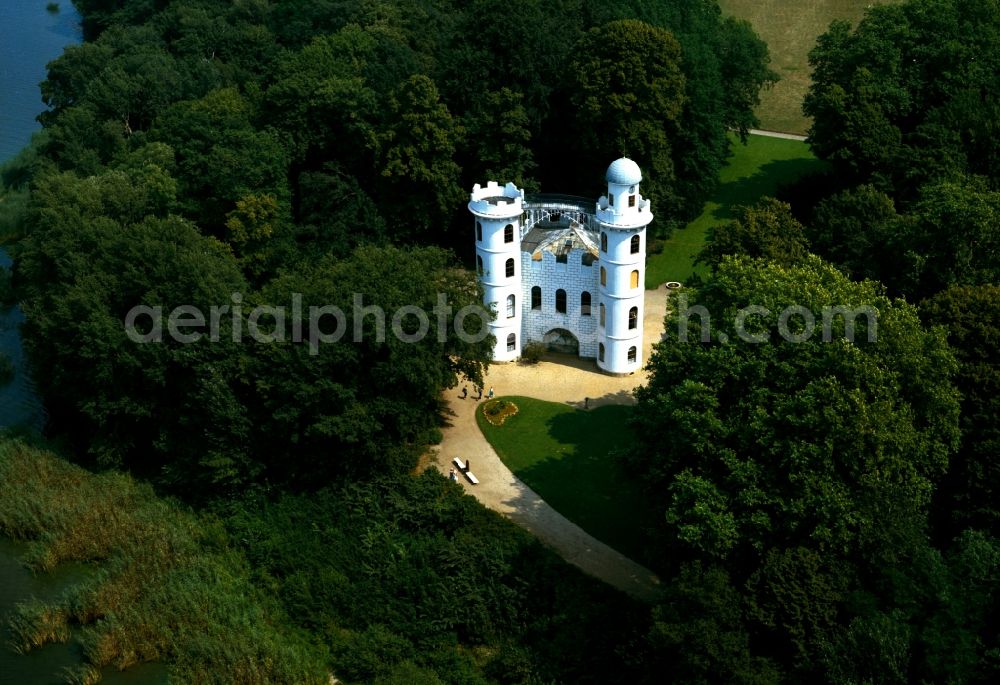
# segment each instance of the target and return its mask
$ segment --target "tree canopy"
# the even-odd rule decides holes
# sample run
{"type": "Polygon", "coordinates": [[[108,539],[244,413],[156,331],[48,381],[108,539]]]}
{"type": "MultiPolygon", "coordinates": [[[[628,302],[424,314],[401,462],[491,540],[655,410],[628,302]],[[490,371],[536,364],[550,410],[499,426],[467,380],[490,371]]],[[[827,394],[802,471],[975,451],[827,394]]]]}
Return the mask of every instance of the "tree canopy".
{"type": "Polygon", "coordinates": [[[833,22],[809,56],[814,78],[803,109],[814,120],[808,138],[815,153],[833,164],[831,174],[820,181],[842,192],[818,206],[813,234],[814,249],[856,275],[882,280],[893,293],[920,300],[953,285],[979,285],[998,282],[1000,266],[994,246],[999,221],[996,212],[996,193],[1000,187],[997,123],[1000,64],[1000,10],[992,0],[910,0],[868,8],[855,29],[845,22],[833,22]]]}
{"type": "MultiPolygon", "coordinates": [[[[930,544],[928,522],[936,490],[960,444],[959,397],[952,383],[959,367],[941,328],[926,327],[914,306],[885,296],[873,281],[855,282],[813,254],[785,263],[724,256],[697,292],[672,297],[666,339],[654,347],[649,384],[637,389],[636,444],[624,457],[629,468],[644,475],[664,512],[659,538],[665,565],[674,571],[670,592],[655,613],[649,639],[660,646],[659,657],[674,659],[687,682],[778,682],[818,677],[835,682],[863,682],[896,672],[900,683],[917,676],[935,680],[958,670],[972,676],[997,638],[979,611],[959,619],[953,612],[964,599],[941,605],[922,599],[937,586],[968,599],[980,592],[959,578],[976,544],[995,569],[996,540],[969,531],[945,558],[930,544]],[[977,641],[949,662],[946,654],[965,638],[977,641]]],[[[960,479],[956,489],[965,496],[981,498],[960,479]]]]}
{"type": "MultiPolygon", "coordinates": [[[[625,153],[642,163],[662,235],[699,212],[729,151],[729,131],[747,133],[759,90],[774,79],[765,47],[747,23],[723,17],[714,0],[591,3],[580,0],[394,0],[78,0],[87,41],[52,62],[43,88],[45,131],[29,164],[8,175],[30,193],[14,241],[13,285],[27,315],[23,338],[51,419],[50,430],[71,457],[94,469],[123,470],[223,520],[237,542],[211,541],[250,569],[255,586],[274,598],[331,671],[354,682],[446,683],[660,682],[655,650],[676,650],[676,631],[650,627],[649,611],[582,577],[435,473],[412,477],[422,454],[440,438],[441,392],[460,382],[481,383],[493,342],[474,315],[462,331],[454,326],[457,313],[483,300],[473,269],[466,196],[473,183],[514,181],[527,189],[598,195],[607,163],[625,153]]],[[[761,661],[745,655],[746,631],[734,631],[732,652],[749,668],[761,661]]],[[[721,621],[732,608],[731,592],[714,610],[721,621]]]]}
{"type": "Polygon", "coordinates": [[[570,67],[570,92],[575,121],[575,135],[580,157],[591,155],[610,160],[625,156],[634,159],[644,171],[643,185],[646,197],[669,206],[675,193],[671,138],[675,138],[684,104],[685,79],[680,67],[681,48],[670,32],[635,20],[622,20],[591,29],[577,44],[570,67]]]}
{"type": "Polygon", "coordinates": [[[714,270],[719,266],[726,255],[741,255],[753,258],[759,258],[785,265],[792,265],[804,259],[808,248],[804,227],[792,215],[790,205],[771,198],[765,198],[753,206],[736,208],[736,219],[726,224],[709,229],[705,247],[699,255],[697,261],[706,264],[714,270]]]}

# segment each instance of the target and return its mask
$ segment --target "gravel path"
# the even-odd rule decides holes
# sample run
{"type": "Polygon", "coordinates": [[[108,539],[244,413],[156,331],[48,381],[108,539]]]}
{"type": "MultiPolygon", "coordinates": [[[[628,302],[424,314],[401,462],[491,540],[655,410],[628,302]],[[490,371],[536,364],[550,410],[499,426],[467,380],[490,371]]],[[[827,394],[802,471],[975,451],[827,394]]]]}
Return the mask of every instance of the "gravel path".
{"type": "MultiPolygon", "coordinates": [[[[650,601],[660,594],[660,582],[655,574],[596,539],[556,511],[515,476],[503,463],[479,430],[474,413],[478,405],[471,388],[468,399],[460,399],[460,387],[446,392],[449,424],[443,429],[444,439],[432,455],[432,463],[445,474],[449,471],[452,458],[458,456],[471,462],[471,470],[479,480],[478,486],[460,479],[467,492],[486,506],[507,516],[553,548],[565,559],[590,574],[635,597],[650,601]]],[[[486,388],[493,387],[498,396],[516,394],[583,407],[586,398],[590,398],[590,405],[635,403],[632,390],[646,380],[645,370],[626,377],[613,377],[598,372],[593,361],[562,357],[555,360],[543,360],[536,365],[494,364],[486,377],[486,388]]],[[[646,291],[644,319],[644,359],[648,359],[651,344],[662,336],[666,293],[662,286],[658,290],[646,291]]]]}
{"type": "Polygon", "coordinates": [[[798,141],[804,142],[808,138],[804,135],[767,130],[757,129],[749,129],[749,134],[798,141]]]}

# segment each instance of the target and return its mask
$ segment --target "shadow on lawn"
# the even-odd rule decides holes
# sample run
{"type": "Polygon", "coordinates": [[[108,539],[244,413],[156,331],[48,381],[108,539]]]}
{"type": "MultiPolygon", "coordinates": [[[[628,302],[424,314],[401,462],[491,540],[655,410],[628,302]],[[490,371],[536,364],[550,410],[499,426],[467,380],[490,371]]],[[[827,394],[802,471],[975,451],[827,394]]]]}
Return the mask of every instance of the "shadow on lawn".
{"type": "Polygon", "coordinates": [[[581,410],[591,410],[610,405],[633,405],[637,402],[631,390],[621,390],[596,397],[591,397],[578,401],[566,401],[565,404],[581,410]]]}
{"type": "Polygon", "coordinates": [[[797,158],[793,159],[770,161],[759,167],[752,175],[732,180],[721,184],[715,200],[719,205],[710,213],[713,220],[719,222],[729,221],[735,217],[735,207],[742,205],[752,205],[765,196],[774,196],[782,186],[822,168],[823,162],[814,158],[797,158]]]}
{"type": "Polygon", "coordinates": [[[640,563],[647,564],[652,558],[647,547],[655,512],[642,488],[642,484],[620,465],[617,454],[628,447],[632,440],[632,434],[627,422],[633,411],[631,406],[623,405],[617,396],[624,393],[615,393],[596,400],[609,402],[591,409],[560,413],[545,422],[546,431],[559,446],[559,452],[518,471],[518,476],[558,511],[590,533],[616,550],[640,563]]]}

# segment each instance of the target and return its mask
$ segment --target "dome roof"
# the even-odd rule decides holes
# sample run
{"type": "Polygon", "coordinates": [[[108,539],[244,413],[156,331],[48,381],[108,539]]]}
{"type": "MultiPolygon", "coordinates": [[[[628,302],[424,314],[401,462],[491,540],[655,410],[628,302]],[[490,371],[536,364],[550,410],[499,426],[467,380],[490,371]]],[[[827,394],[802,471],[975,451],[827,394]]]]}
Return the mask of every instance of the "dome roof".
{"type": "Polygon", "coordinates": [[[608,168],[606,175],[606,182],[622,185],[634,185],[639,183],[642,179],[641,171],[638,165],[630,159],[623,157],[614,161],[608,168]]]}

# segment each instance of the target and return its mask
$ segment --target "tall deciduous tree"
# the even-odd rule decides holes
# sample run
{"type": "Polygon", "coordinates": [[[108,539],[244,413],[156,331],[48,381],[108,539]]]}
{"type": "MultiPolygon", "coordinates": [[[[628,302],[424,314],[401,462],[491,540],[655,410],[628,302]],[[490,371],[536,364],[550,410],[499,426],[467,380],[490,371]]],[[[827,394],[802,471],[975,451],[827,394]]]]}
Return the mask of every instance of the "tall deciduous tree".
{"type": "Polygon", "coordinates": [[[813,251],[841,267],[848,275],[858,279],[880,280],[896,291],[914,267],[903,252],[911,247],[899,239],[913,231],[906,225],[909,219],[897,213],[894,201],[883,192],[870,185],[865,185],[828,197],[817,206],[806,231],[813,251]]]}
{"type": "Polygon", "coordinates": [[[996,460],[1000,452],[1000,285],[951,287],[921,305],[921,314],[928,323],[944,326],[959,363],[956,385],[962,396],[961,428],[962,432],[961,448],[951,463],[947,476],[936,493],[938,527],[946,541],[966,527],[984,530],[995,536],[1000,535],[1000,463],[996,460]]]}
{"type": "Polygon", "coordinates": [[[407,446],[427,439],[435,424],[442,389],[454,386],[462,377],[479,384],[491,355],[492,339],[476,316],[467,317],[465,335],[458,332],[455,314],[465,307],[481,303],[481,290],[470,273],[456,267],[447,253],[435,248],[400,248],[362,246],[344,258],[331,257],[287,272],[262,291],[260,302],[288,308],[299,295],[304,323],[299,341],[286,334],[284,343],[255,347],[258,368],[259,438],[274,461],[269,464],[275,478],[307,483],[312,479],[348,473],[357,476],[379,471],[404,472],[413,467],[407,446]],[[323,307],[339,307],[341,319],[323,307]],[[408,311],[419,307],[427,327],[417,313],[408,311]],[[439,307],[439,293],[449,310],[439,307]]]}
{"type": "Polygon", "coordinates": [[[464,120],[464,126],[467,132],[467,150],[468,161],[464,166],[465,175],[484,183],[490,180],[495,180],[502,184],[509,181],[530,191],[537,190],[537,185],[532,176],[535,165],[530,145],[531,137],[529,122],[521,93],[505,87],[499,91],[487,93],[477,100],[473,109],[464,120]]]}
{"type": "Polygon", "coordinates": [[[886,284],[893,295],[901,294],[914,299],[922,299],[953,285],[981,285],[1000,281],[1000,193],[992,190],[984,178],[960,176],[953,180],[942,180],[925,184],[903,214],[898,212],[891,196],[872,186],[862,186],[830,197],[817,206],[808,233],[814,249],[855,277],[877,279],[886,284]]]}
{"type": "Polygon", "coordinates": [[[408,78],[391,97],[389,124],[382,137],[383,156],[380,187],[390,235],[399,242],[441,243],[441,233],[465,196],[459,182],[460,168],[453,159],[463,140],[465,130],[453,118],[446,105],[441,101],[435,84],[428,76],[417,75],[408,78]]]}
{"type": "Polygon", "coordinates": [[[219,238],[226,236],[226,216],[236,209],[237,202],[252,194],[271,194],[287,206],[289,195],[287,180],[289,157],[285,138],[275,129],[259,130],[253,123],[254,107],[234,87],[215,91],[198,100],[178,102],[161,113],[151,134],[153,138],[169,144],[176,154],[183,192],[181,199],[184,212],[208,232],[219,238]]]}
{"type": "Polygon", "coordinates": [[[803,227],[792,215],[790,206],[773,198],[765,198],[752,207],[739,207],[736,211],[736,219],[729,223],[710,229],[706,246],[698,256],[698,261],[716,269],[726,255],[744,256],[762,259],[784,265],[792,265],[805,259],[808,246],[803,227]]]}
{"type": "Polygon", "coordinates": [[[996,170],[998,138],[990,134],[996,127],[983,118],[996,109],[1000,70],[1000,9],[993,0],[911,0],[902,3],[871,6],[855,30],[843,21],[833,22],[810,55],[814,81],[804,103],[804,111],[814,119],[809,138],[816,154],[833,162],[856,183],[873,182],[898,195],[911,196],[922,183],[956,171],[981,174],[996,170]]]}
{"type": "Polygon", "coordinates": [[[213,489],[220,492],[256,477],[247,442],[249,427],[241,399],[241,363],[225,326],[214,344],[203,334],[199,342],[180,343],[168,333],[168,314],[179,305],[194,306],[207,315],[212,306],[227,304],[232,293],[244,291],[246,285],[228,248],[219,241],[201,235],[193,225],[175,216],[159,217],[152,214],[132,221],[126,212],[117,220],[108,215],[107,204],[117,202],[124,188],[115,171],[107,174],[115,183],[105,184],[104,179],[76,179],[70,174],[54,175],[40,181],[30,207],[31,231],[18,249],[17,278],[25,298],[27,347],[55,424],[81,439],[80,449],[102,466],[125,468],[170,485],[182,485],[191,496],[213,489]],[[148,307],[135,323],[141,334],[152,333],[152,341],[138,344],[128,336],[124,322],[134,307],[148,307]]]}
{"type": "Polygon", "coordinates": [[[919,539],[930,495],[957,444],[958,401],[950,381],[956,365],[941,332],[924,330],[912,306],[885,298],[871,282],[852,283],[832,266],[814,257],[789,267],[741,258],[725,258],[694,301],[706,309],[692,311],[676,301],[667,322],[673,337],[658,345],[650,361],[651,382],[638,390],[637,445],[629,462],[654,483],[680,551],[716,559],[759,558],[770,546],[804,545],[814,550],[875,561],[898,553],[919,539]],[[849,313],[856,308],[871,308],[854,320],[854,343],[845,341],[847,317],[832,315],[834,306],[849,313]],[[700,342],[701,331],[729,342],[700,342]]]}
{"type": "MultiPolygon", "coordinates": [[[[940,329],[925,329],[912,305],[887,299],[872,282],[854,283],[816,256],[791,265],[726,256],[690,303],[675,298],[667,321],[670,334],[653,352],[649,384],[637,389],[636,444],[627,461],[633,470],[646,476],[662,504],[669,543],[663,554],[674,563],[687,559],[726,570],[743,601],[728,600],[731,632],[708,624],[693,653],[682,655],[685,669],[693,669],[711,647],[725,660],[726,680],[768,682],[762,664],[756,681],[745,676],[751,657],[739,649],[743,639],[756,646],[750,654],[787,667],[794,681],[817,675],[828,668],[826,646],[842,638],[844,615],[866,615],[857,590],[883,582],[926,551],[926,517],[935,483],[939,481],[958,442],[958,397],[950,382],[956,363],[940,329]],[[829,316],[835,306],[850,317],[852,310],[869,311],[849,327],[845,316],[829,316]]],[[[695,609],[695,616],[717,615],[726,605],[701,599],[708,613],[695,609]]],[[[683,618],[675,618],[660,628],[676,633],[683,618]]],[[[676,615],[677,599],[666,606],[676,615]]]]}
{"type": "Polygon", "coordinates": [[[626,155],[635,160],[644,171],[643,192],[668,213],[674,194],[675,169],[672,154],[672,140],[676,135],[685,100],[685,80],[680,67],[681,48],[669,31],[635,20],[621,20],[591,29],[577,44],[569,71],[569,90],[574,112],[574,144],[581,158],[611,160],[626,155]]]}
{"type": "Polygon", "coordinates": [[[334,156],[354,174],[370,169],[379,147],[375,124],[381,99],[369,83],[365,73],[369,63],[377,58],[377,39],[372,33],[352,25],[332,35],[319,36],[300,50],[286,55],[279,63],[274,83],[266,91],[265,112],[294,142],[292,158],[311,167],[318,160],[325,161],[334,156]]]}

